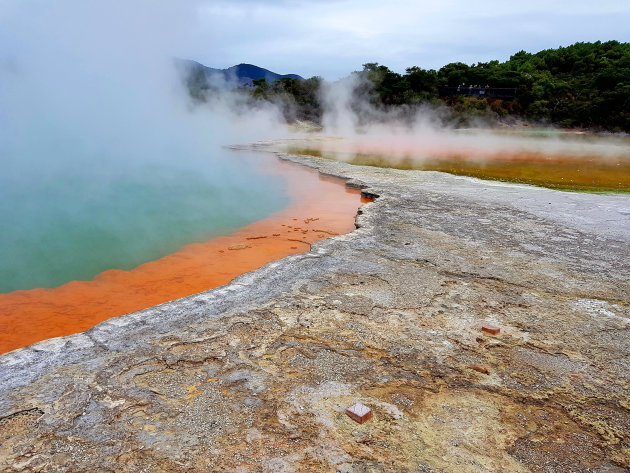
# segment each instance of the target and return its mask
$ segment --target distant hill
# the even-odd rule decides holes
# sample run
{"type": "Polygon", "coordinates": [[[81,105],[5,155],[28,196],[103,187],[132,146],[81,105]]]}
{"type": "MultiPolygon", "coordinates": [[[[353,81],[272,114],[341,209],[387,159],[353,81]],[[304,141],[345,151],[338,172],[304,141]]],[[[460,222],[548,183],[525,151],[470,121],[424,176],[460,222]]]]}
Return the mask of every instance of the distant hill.
{"type": "Polygon", "coordinates": [[[249,64],[238,64],[240,65],[233,66],[227,69],[221,70],[221,71],[228,76],[233,75],[240,79],[247,79],[256,80],[264,78],[269,82],[272,82],[284,78],[288,78],[300,80],[304,80],[301,76],[294,74],[288,74],[282,75],[257,66],[249,64]]]}
{"type": "Polygon", "coordinates": [[[234,87],[253,87],[253,81],[264,78],[269,82],[273,82],[285,78],[304,80],[301,76],[294,74],[287,74],[283,75],[255,65],[249,64],[240,64],[224,69],[211,68],[193,60],[181,59],[176,59],[175,61],[178,68],[184,72],[190,85],[203,88],[213,84],[218,85],[219,82],[223,82],[234,87]]]}

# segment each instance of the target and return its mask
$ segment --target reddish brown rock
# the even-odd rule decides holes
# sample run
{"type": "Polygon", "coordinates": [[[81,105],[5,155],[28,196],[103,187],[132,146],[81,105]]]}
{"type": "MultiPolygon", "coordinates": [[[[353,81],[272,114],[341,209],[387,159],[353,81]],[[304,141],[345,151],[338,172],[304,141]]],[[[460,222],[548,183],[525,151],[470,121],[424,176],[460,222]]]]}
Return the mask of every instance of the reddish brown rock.
{"type": "Polygon", "coordinates": [[[495,335],[499,334],[501,330],[500,328],[493,325],[488,324],[484,324],[481,328],[482,331],[490,334],[495,335]]]}
{"type": "Polygon", "coordinates": [[[345,410],[346,414],[355,421],[360,424],[362,424],[366,422],[372,418],[372,410],[368,407],[360,403],[356,403],[345,410]]]}
{"type": "Polygon", "coordinates": [[[488,375],[490,374],[489,370],[486,368],[482,366],[478,365],[470,365],[469,368],[483,374],[488,375]]]}

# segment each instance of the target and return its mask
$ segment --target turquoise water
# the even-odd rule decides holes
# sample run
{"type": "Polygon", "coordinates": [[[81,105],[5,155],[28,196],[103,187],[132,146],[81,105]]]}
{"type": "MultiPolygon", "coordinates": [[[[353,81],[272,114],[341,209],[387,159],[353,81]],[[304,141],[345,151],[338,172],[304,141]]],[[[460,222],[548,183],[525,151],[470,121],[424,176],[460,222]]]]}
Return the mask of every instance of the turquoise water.
{"type": "Polygon", "coordinates": [[[203,105],[193,101],[172,57],[182,53],[184,30],[168,28],[143,8],[133,8],[124,15],[113,13],[109,5],[90,2],[68,2],[66,6],[38,1],[37,15],[21,1],[0,10],[0,294],[20,289],[56,287],[72,280],[89,280],[106,269],[130,269],[174,252],[186,244],[203,241],[266,217],[289,204],[283,178],[260,172],[266,156],[236,153],[223,149],[221,145],[271,139],[281,130],[275,111],[262,106],[248,109],[242,95],[226,93],[203,105]]]}
{"type": "Polygon", "coordinates": [[[66,158],[62,168],[43,166],[11,166],[0,177],[0,293],[23,289],[56,287],[72,280],[88,280],[108,269],[131,269],[143,263],[173,253],[186,244],[202,242],[268,216],[290,204],[283,177],[260,172],[264,156],[216,149],[202,155],[177,159],[141,160],[137,165],[132,158],[111,163],[106,160],[91,160],[91,166],[69,165],[66,158]]]}

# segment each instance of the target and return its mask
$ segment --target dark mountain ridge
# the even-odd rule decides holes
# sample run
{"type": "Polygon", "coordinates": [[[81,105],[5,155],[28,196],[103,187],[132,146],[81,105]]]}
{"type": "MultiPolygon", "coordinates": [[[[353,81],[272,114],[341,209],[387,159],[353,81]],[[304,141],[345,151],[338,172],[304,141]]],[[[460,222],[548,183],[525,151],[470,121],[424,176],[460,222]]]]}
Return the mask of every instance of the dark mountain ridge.
{"type": "Polygon", "coordinates": [[[282,75],[254,65],[248,64],[238,64],[240,65],[233,66],[227,69],[222,70],[225,74],[232,75],[232,74],[239,78],[249,78],[253,80],[264,78],[269,82],[275,81],[284,78],[288,78],[300,80],[304,79],[296,74],[286,74],[282,75]]]}
{"type": "Polygon", "coordinates": [[[184,72],[190,85],[195,85],[202,87],[207,84],[209,85],[223,83],[229,87],[253,87],[253,80],[265,79],[269,82],[273,82],[285,78],[303,80],[302,77],[296,74],[285,74],[283,75],[255,65],[243,63],[224,69],[211,68],[193,60],[183,59],[176,58],[175,61],[178,68],[184,72]]]}

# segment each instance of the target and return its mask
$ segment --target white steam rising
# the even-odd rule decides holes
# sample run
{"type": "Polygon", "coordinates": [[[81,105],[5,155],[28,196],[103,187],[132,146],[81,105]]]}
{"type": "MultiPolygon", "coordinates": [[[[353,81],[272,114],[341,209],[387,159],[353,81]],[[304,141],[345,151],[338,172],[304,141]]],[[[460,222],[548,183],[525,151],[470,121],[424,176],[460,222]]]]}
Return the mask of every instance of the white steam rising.
{"type": "Polygon", "coordinates": [[[197,26],[197,2],[92,0],[30,1],[0,1],[0,228],[0,292],[37,287],[53,287],[73,279],[88,279],[109,268],[127,269],[177,250],[182,246],[263,218],[287,204],[288,196],[283,194],[281,177],[261,176],[255,170],[261,166],[259,156],[236,155],[220,148],[224,145],[285,136],[286,126],[280,126],[279,114],[272,105],[250,109],[240,95],[228,92],[210,103],[194,105],[174,63],[174,57],[186,57],[191,33],[197,26]]]}
{"type": "Polygon", "coordinates": [[[206,155],[210,147],[278,135],[278,113],[270,107],[236,115],[229,95],[209,107],[191,108],[189,97],[173,64],[173,57],[186,52],[187,32],[196,27],[197,2],[56,1],[4,2],[0,5],[0,140],[5,160],[11,160],[11,165],[38,170],[84,165],[102,165],[103,156],[112,164],[129,164],[129,156],[157,159],[180,161],[188,154],[194,156],[206,155]],[[63,149],[63,155],[54,155],[56,149],[63,149]],[[68,147],[76,151],[67,155],[68,147]]]}
{"type": "Polygon", "coordinates": [[[479,160],[516,155],[520,153],[550,156],[578,157],[593,156],[603,159],[610,158],[630,159],[630,142],[627,137],[616,136],[602,137],[583,136],[579,134],[559,133],[551,128],[537,127],[531,130],[525,127],[516,130],[509,128],[492,128],[482,121],[473,122],[473,127],[465,129],[457,128],[450,123],[447,107],[422,106],[413,111],[402,108],[381,109],[374,106],[370,99],[371,84],[357,73],[346,78],[322,87],[323,118],[324,134],[331,137],[344,138],[340,141],[319,141],[318,148],[338,151],[350,154],[378,154],[394,160],[398,158],[421,159],[451,156],[479,160]]]}

